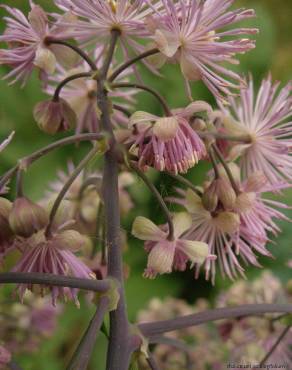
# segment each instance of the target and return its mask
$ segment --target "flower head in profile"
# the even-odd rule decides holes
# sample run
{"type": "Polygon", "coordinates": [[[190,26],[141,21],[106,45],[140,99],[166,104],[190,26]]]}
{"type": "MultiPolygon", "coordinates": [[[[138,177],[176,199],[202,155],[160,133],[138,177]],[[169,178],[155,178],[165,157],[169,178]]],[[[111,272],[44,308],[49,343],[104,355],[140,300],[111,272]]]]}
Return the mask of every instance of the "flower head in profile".
{"type": "MultiPolygon", "coordinates": [[[[277,209],[285,209],[289,208],[286,204],[266,198],[263,194],[276,188],[274,186],[269,185],[266,177],[263,173],[258,171],[249,176],[246,180],[241,183],[240,188],[240,193],[237,197],[234,208],[240,217],[240,246],[238,243],[238,248],[244,248],[245,245],[249,245],[254,250],[263,255],[272,256],[270,252],[266,249],[266,245],[269,240],[269,232],[276,236],[280,232],[280,228],[275,222],[275,220],[288,220],[290,219],[277,209]]],[[[276,187],[277,191],[284,187],[282,183],[276,187]]]]}
{"type": "Polygon", "coordinates": [[[292,102],[291,91],[291,83],[279,90],[279,82],[273,84],[270,76],[263,81],[256,97],[254,92],[253,79],[250,77],[248,88],[241,90],[240,99],[229,97],[230,106],[223,108],[224,120],[224,129],[227,134],[231,134],[242,135],[250,138],[250,143],[236,144],[232,149],[230,153],[232,156],[239,155],[244,175],[248,176],[257,171],[263,172],[270,184],[277,184],[282,181],[286,181],[290,182],[292,178],[292,165],[291,148],[292,144],[291,135],[292,102]]]}
{"type": "Polygon", "coordinates": [[[153,11],[145,5],[145,0],[139,0],[129,1],[127,0],[56,0],[55,2],[62,10],[69,11],[80,18],[74,25],[74,29],[71,33],[72,36],[82,43],[97,45],[96,42],[103,43],[105,48],[113,30],[117,30],[120,34],[121,43],[125,56],[127,55],[129,46],[137,51],[141,51],[144,47],[137,42],[137,38],[145,37],[148,33],[145,26],[145,17],[153,11]]]}
{"type": "Polygon", "coordinates": [[[180,173],[185,173],[202,159],[206,154],[205,145],[196,132],[194,131],[185,117],[191,111],[194,113],[205,109],[205,105],[196,102],[193,103],[184,110],[178,110],[173,112],[174,116],[164,117],[160,117],[144,112],[135,112],[130,119],[130,126],[133,130],[133,134],[129,138],[127,143],[132,144],[131,151],[138,156],[138,164],[142,169],[146,166],[153,167],[160,171],[168,171],[175,174],[180,173]]]}
{"type": "MultiPolygon", "coordinates": [[[[0,41],[8,43],[8,49],[0,49],[0,65],[8,65],[13,69],[4,77],[7,79],[12,79],[12,83],[18,80],[25,84],[35,66],[43,73],[48,74],[52,74],[55,70],[57,59],[61,60],[68,57],[68,50],[64,47],[60,45],[49,46],[45,40],[50,37],[56,38],[60,37],[58,25],[50,27],[48,17],[44,10],[39,6],[30,1],[31,10],[27,18],[19,9],[3,6],[10,16],[4,18],[7,24],[7,27],[3,35],[0,36],[0,41]]],[[[64,31],[61,38],[65,37],[64,31]]]]}
{"type": "Polygon", "coordinates": [[[209,255],[207,243],[187,240],[183,235],[189,228],[191,224],[191,219],[188,213],[176,213],[173,218],[174,232],[173,240],[169,240],[168,232],[157,226],[154,223],[148,219],[140,216],[135,219],[132,229],[132,234],[139,239],[146,241],[145,248],[149,253],[147,267],[144,273],[144,277],[154,278],[158,274],[170,273],[174,270],[184,271],[187,267],[187,263],[190,262],[192,267],[195,264],[201,265],[208,258],[212,259],[214,257],[209,255]]]}
{"type": "MultiPolygon", "coordinates": [[[[182,72],[187,81],[202,80],[216,98],[222,101],[226,95],[230,95],[232,90],[237,88],[244,82],[238,74],[222,66],[222,62],[228,62],[234,64],[239,62],[233,57],[237,54],[241,54],[254,48],[254,41],[240,37],[245,34],[254,34],[258,30],[249,28],[231,28],[235,23],[255,16],[254,11],[245,9],[229,10],[234,0],[206,0],[176,1],[162,0],[163,6],[155,11],[153,16],[148,18],[148,28],[152,33],[155,44],[161,52],[165,59],[175,60],[180,64],[182,72]],[[228,30],[221,29],[228,26],[228,30]]],[[[152,0],[147,0],[148,4],[152,0]]]]}
{"type": "MultiPolygon", "coordinates": [[[[60,230],[55,232],[51,237],[47,237],[44,230],[40,230],[29,238],[22,240],[19,246],[22,251],[22,255],[16,266],[13,269],[14,272],[26,272],[49,273],[57,275],[70,276],[87,279],[96,278],[92,272],[74,253],[80,250],[86,242],[86,238],[74,230],[60,230]]],[[[48,289],[51,293],[54,306],[58,298],[68,298],[74,300],[77,305],[79,304],[77,296],[78,289],[72,288],[55,287],[49,286],[40,287],[41,291],[48,289]]],[[[30,284],[19,284],[17,289],[22,300],[27,289],[34,290],[34,286],[30,284]]]]}

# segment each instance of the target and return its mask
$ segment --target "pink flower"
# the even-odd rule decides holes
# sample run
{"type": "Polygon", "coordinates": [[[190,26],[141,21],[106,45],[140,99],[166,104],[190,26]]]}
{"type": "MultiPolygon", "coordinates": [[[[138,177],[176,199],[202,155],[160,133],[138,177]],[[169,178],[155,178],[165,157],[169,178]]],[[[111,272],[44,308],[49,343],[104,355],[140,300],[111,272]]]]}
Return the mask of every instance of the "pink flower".
{"type": "Polygon", "coordinates": [[[239,100],[229,96],[230,107],[223,108],[223,112],[225,116],[224,123],[225,130],[227,134],[232,134],[250,136],[250,143],[236,145],[232,150],[234,153],[239,155],[241,159],[241,166],[246,177],[257,171],[263,172],[269,182],[276,185],[283,180],[291,181],[292,177],[292,158],[290,154],[292,145],[291,134],[292,125],[291,121],[292,113],[292,97],[290,96],[291,88],[291,83],[279,90],[279,83],[272,84],[271,75],[263,81],[256,97],[254,97],[254,88],[252,79],[250,77],[248,89],[242,89],[239,100]]]}
{"type": "Polygon", "coordinates": [[[186,213],[178,213],[173,216],[174,232],[174,240],[168,240],[168,233],[154,224],[153,222],[146,218],[140,216],[135,219],[132,229],[132,234],[139,239],[146,241],[145,248],[149,252],[147,268],[144,273],[144,277],[154,278],[158,274],[170,273],[173,270],[177,270],[184,271],[187,267],[187,263],[190,262],[192,267],[195,264],[200,265],[207,259],[211,259],[215,256],[210,256],[208,253],[208,247],[205,243],[187,240],[182,236],[187,229],[191,226],[191,217],[186,213]]]}
{"type": "MultiPolygon", "coordinates": [[[[49,27],[48,16],[41,7],[30,1],[31,9],[27,19],[20,10],[2,5],[11,16],[3,18],[7,21],[7,27],[2,36],[0,36],[0,41],[8,43],[9,49],[0,49],[0,65],[5,64],[12,67],[12,71],[5,76],[5,79],[14,79],[11,83],[21,80],[23,86],[31,74],[34,67],[38,67],[44,74],[51,74],[54,72],[57,60],[56,57],[62,58],[67,56],[68,52],[65,47],[58,45],[47,46],[46,37],[53,37],[58,38],[60,29],[56,26],[49,27]]],[[[62,31],[62,39],[66,36],[62,31]]]]}
{"type": "MultiPolygon", "coordinates": [[[[241,54],[254,48],[254,41],[237,36],[257,33],[257,29],[245,28],[230,28],[233,24],[255,16],[254,11],[249,9],[228,10],[235,0],[211,0],[201,1],[197,0],[189,1],[178,1],[162,0],[163,7],[156,10],[153,17],[148,19],[148,28],[152,32],[154,41],[165,58],[179,62],[183,74],[188,81],[202,80],[216,98],[222,101],[225,95],[230,95],[232,90],[238,88],[244,82],[238,74],[222,66],[221,62],[228,62],[232,64],[239,63],[233,58],[237,54],[241,54]],[[227,31],[220,31],[224,27],[230,27],[227,31]]],[[[152,0],[146,0],[150,5],[152,0]]]]}
{"type": "MultiPolygon", "coordinates": [[[[192,224],[189,229],[185,234],[185,237],[191,240],[198,240],[209,244],[209,253],[217,255],[220,269],[223,276],[227,275],[231,279],[237,278],[238,273],[244,276],[244,270],[241,264],[241,260],[245,263],[260,267],[257,258],[256,253],[271,257],[271,253],[267,250],[266,245],[269,241],[269,233],[277,234],[280,230],[274,220],[287,220],[289,219],[275,208],[289,208],[285,204],[265,198],[262,194],[271,190],[264,176],[260,173],[256,173],[244,182],[240,183],[239,170],[233,163],[231,167],[234,178],[238,185],[240,191],[235,200],[231,197],[224,196],[228,199],[233,202],[222,202],[222,198],[217,202],[216,208],[209,208],[210,202],[206,202],[206,195],[210,196],[208,187],[201,196],[195,193],[191,190],[187,190],[186,193],[182,192],[183,198],[177,199],[171,199],[175,202],[184,205],[186,209],[192,217],[192,224]],[[225,208],[224,204],[229,205],[229,207],[225,208]],[[229,208],[232,203],[233,205],[232,209],[229,208]]],[[[206,279],[211,277],[213,284],[215,279],[216,267],[215,261],[207,260],[205,263],[206,279]]],[[[284,186],[280,184],[277,189],[281,189],[284,186]]]]}
{"type": "Polygon", "coordinates": [[[144,47],[137,42],[137,38],[145,37],[148,33],[145,26],[145,17],[153,11],[149,8],[145,7],[145,0],[139,0],[130,1],[126,0],[111,0],[107,1],[101,0],[56,0],[55,2],[62,10],[69,11],[81,18],[81,19],[74,24],[74,30],[70,34],[79,41],[83,43],[96,45],[96,42],[101,43],[106,47],[112,30],[118,30],[120,33],[120,39],[125,55],[128,55],[128,46],[139,52],[144,47]]]}
{"type": "MultiPolygon", "coordinates": [[[[14,272],[25,272],[48,273],[67,276],[72,276],[87,279],[96,278],[91,270],[73,253],[79,250],[83,245],[85,240],[78,232],[71,230],[60,231],[54,234],[52,238],[46,238],[43,230],[31,236],[29,239],[22,240],[21,247],[23,253],[18,263],[13,269],[14,272]]],[[[53,287],[46,287],[50,290],[52,295],[52,301],[55,306],[58,297],[64,298],[67,297],[75,301],[79,305],[77,296],[78,290],[73,288],[53,287]]],[[[17,288],[21,299],[23,299],[24,294],[27,289],[33,290],[33,286],[26,284],[20,284],[17,288]]]]}
{"type": "MultiPolygon", "coordinates": [[[[287,209],[289,207],[285,204],[280,202],[265,198],[262,194],[276,188],[274,184],[272,188],[268,183],[266,177],[260,172],[256,172],[242,183],[240,187],[241,192],[238,196],[234,207],[240,216],[240,240],[237,246],[237,252],[247,250],[247,248],[251,248],[263,255],[272,256],[265,246],[269,240],[268,233],[276,235],[280,232],[280,229],[274,221],[275,220],[289,220],[289,218],[277,210],[277,208],[287,209]]],[[[284,186],[280,183],[276,189],[282,189],[284,186]]]]}
{"type": "Polygon", "coordinates": [[[168,171],[175,174],[180,173],[185,173],[196,164],[200,159],[206,155],[206,150],[204,144],[198,135],[191,127],[188,121],[184,117],[185,111],[193,110],[194,112],[199,110],[197,103],[193,103],[184,110],[174,112],[173,116],[160,118],[154,115],[144,112],[135,112],[130,119],[130,125],[133,129],[133,134],[126,142],[132,144],[131,151],[137,155],[139,165],[142,169],[146,166],[154,167],[159,171],[168,171]]]}

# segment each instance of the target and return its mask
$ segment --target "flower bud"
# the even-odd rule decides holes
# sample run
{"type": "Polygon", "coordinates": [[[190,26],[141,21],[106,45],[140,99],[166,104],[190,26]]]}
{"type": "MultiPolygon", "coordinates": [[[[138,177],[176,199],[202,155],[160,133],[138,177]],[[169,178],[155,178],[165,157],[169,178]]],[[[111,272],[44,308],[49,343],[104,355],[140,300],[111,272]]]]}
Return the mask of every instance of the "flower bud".
{"type": "Polygon", "coordinates": [[[0,244],[8,240],[12,237],[13,233],[13,232],[10,227],[9,222],[9,215],[11,211],[12,207],[12,203],[8,200],[4,198],[0,198],[0,244]]]}
{"type": "Polygon", "coordinates": [[[13,205],[11,212],[9,216],[9,223],[12,230],[18,235],[25,237],[29,237],[47,225],[49,220],[47,212],[40,206],[32,201],[25,197],[21,197],[16,199],[13,205]]]}
{"type": "Polygon", "coordinates": [[[76,114],[67,102],[63,99],[59,99],[58,101],[51,100],[38,103],[34,109],[34,117],[40,129],[47,133],[52,135],[60,131],[67,131],[72,127],[76,125],[76,114]]]}
{"type": "Polygon", "coordinates": [[[206,209],[210,211],[214,211],[217,207],[219,200],[226,211],[233,208],[236,200],[236,194],[229,181],[223,178],[219,178],[214,180],[204,193],[203,198],[203,203],[206,209]]]}
{"type": "Polygon", "coordinates": [[[217,191],[216,180],[209,185],[209,186],[204,193],[202,198],[202,202],[204,206],[205,209],[211,212],[212,212],[217,208],[218,202],[218,196],[217,191]]]}
{"type": "Polygon", "coordinates": [[[73,252],[77,252],[79,250],[88,243],[87,237],[80,234],[80,233],[74,230],[65,230],[56,235],[54,239],[54,242],[57,248],[64,250],[69,250],[73,252]]]}

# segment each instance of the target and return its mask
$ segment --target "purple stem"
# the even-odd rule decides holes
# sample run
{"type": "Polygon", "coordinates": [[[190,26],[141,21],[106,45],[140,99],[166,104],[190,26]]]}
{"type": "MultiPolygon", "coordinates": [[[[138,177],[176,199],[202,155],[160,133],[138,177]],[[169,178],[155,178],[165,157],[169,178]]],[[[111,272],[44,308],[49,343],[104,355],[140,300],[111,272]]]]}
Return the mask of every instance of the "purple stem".
{"type": "Polygon", "coordinates": [[[72,277],[67,277],[62,275],[58,275],[41,273],[21,273],[10,272],[6,273],[0,273],[0,284],[6,283],[7,284],[35,284],[53,286],[67,287],[103,293],[107,292],[110,288],[110,282],[106,280],[84,279],[72,277]]]}
{"type": "Polygon", "coordinates": [[[96,340],[97,336],[99,332],[105,316],[108,310],[109,304],[109,299],[106,295],[100,298],[100,299],[95,313],[74,354],[66,370],[85,370],[87,369],[96,340]]]}
{"type": "Polygon", "coordinates": [[[292,313],[292,304],[253,304],[249,305],[244,305],[236,307],[219,308],[202,312],[196,314],[179,317],[174,319],[141,324],[138,325],[143,335],[149,338],[161,335],[165,333],[185,328],[202,324],[207,322],[219,320],[228,318],[228,319],[232,318],[249,316],[260,315],[267,313],[292,313]]]}
{"type": "Polygon", "coordinates": [[[115,70],[109,78],[109,82],[111,82],[115,79],[125,70],[137,62],[152,55],[159,53],[159,50],[155,48],[154,48],[143,53],[127,61],[115,70]]]}
{"type": "Polygon", "coordinates": [[[122,251],[120,239],[120,233],[121,229],[120,220],[118,179],[118,164],[115,149],[116,144],[111,123],[107,92],[105,88],[104,84],[111,62],[118,36],[117,31],[112,31],[112,37],[107,57],[99,79],[97,82],[98,86],[97,102],[101,112],[101,121],[103,130],[108,133],[111,138],[111,147],[106,153],[104,159],[103,185],[104,211],[106,230],[106,246],[108,250],[108,274],[119,281],[120,285],[120,299],[118,303],[117,309],[110,313],[110,332],[106,370],[128,370],[131,352],[129,348],[129,326],[126,308],[122,259],[122,251]]]}

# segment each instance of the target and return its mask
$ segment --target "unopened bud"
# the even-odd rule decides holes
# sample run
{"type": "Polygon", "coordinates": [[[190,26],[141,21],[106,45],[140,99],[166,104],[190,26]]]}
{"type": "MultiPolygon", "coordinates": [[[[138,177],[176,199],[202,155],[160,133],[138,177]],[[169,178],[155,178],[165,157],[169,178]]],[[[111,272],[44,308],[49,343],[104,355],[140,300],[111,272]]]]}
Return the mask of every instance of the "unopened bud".
{"type": "Polygon", "coordinates": [[[205,209],[211,212],[212,212],[217,208],[218,202],[218,198],[217,189],[216,180],[210,184],[204,193],[202,198],[202,202],[204,206],[205,209]]]}
{"type": "Polygon", "coordinates": [[[12,203],[8,200],[4,198],[0,198],[0,244],[5,241],[9,240],[13,233],[9,224],[9,215],[11,211],[12,207],[12,203]]]}
{"type": "Polygon", "coordinates": [[[16,199],[13,205],[11,212],[9,216],[9,223],[12,230],[18,235],[25,237],[30,237],[30,236],[46,226],[48,223],[48,215],[46,211],[42,207],[25,197],[21,197],[16,199]]]}
{"type": "Polygon", "coordinates": [[[67,102],[62,99],[57,100],[59,101],[51,101],[51,100],[38,103],[34,109],[34,117],[40,129],[47,133],[52,135],[60,131],[67,131],[72,127],[76,125],[76,114],[67,102]]]}
{"type": "Polygon", "coordinates": [[[203,196],[203,203],[206,209],[212,212],[216,209],[219,201],[226,211],[233,208],[236,200],[236,194],[229,181],[223,178],[219,178],[214,180],[209,186],[205,192],[203,196]]]}
{"type": "Polygon", "coordinates": [[[77,231],[73,230],[66,230],[57,234],[54,239],[54,242],[57,248],[64,250],[69,250],[73,252],[76,252],[86,245],[88,241],[86,237],[82,235],[77,231]]]}

